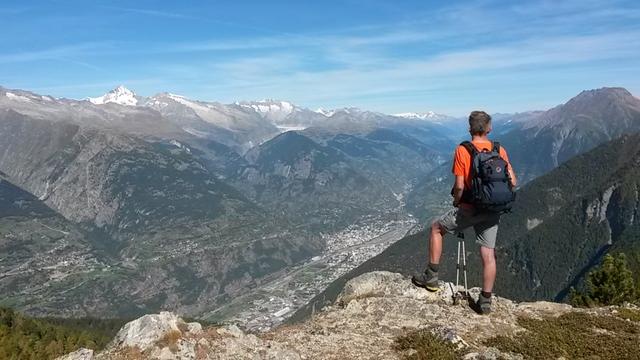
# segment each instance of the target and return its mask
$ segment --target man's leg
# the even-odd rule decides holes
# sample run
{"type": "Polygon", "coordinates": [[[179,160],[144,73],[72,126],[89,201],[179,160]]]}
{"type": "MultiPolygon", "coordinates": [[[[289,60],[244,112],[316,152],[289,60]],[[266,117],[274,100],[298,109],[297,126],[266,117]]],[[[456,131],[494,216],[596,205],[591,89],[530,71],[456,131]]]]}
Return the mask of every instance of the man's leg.
{"type": "Polygon", "coordinates": [[[440,224],[438,221],[434,221],[431,226],[430,236],[429,241],[429,264],[439,264],[442,252],[442,248],[443,236],[445,235],[446,231],[440,224]]]}
{"type": "Polygon", "coordinates": [[[481,245],[480,250],[483,267],[483,284],[482,291],[489,294],[491,293],[495,282],[496,275],[496,271],[495,250],[481,245]]]}
{"type": "Polygon", "coordinates": [[[491,312],[491,294],[496,278],[496,271],[495,246],[497,235],[499,220],[499,215],[489,215],[486,220],[479,223],[474,226],[476,233],[476,240],[480,247],[480,251],[483,267],[483,285],[481,293],[478,300],[479,309],[482,314],[487,314],[491,312]]]}
{"type": "Polygon", "coordinates": [[[429,237],[429,242],[428,246],[429,252],[428,266],[423,273],[414,274],[412,281],[414,285],[426,288],[427,290],[434,291],[439,290],[439,281],[438,276],[439,264],[442,252],[442,247],[443,237],[446,232],[454,231],[459,225],[461,217],[457,209],[453,209],[432,222],[429,237]]]}

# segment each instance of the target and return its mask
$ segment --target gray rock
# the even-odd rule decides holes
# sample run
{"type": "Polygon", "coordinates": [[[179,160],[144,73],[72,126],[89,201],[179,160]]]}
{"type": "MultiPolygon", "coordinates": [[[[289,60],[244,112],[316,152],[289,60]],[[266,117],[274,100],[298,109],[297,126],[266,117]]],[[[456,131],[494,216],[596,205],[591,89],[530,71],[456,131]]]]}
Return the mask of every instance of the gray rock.
{"type": "Polygon", "coordinates": [[[521,360],[525,358],[522,355],[518,354],[503,353],[495,348],[491,347],[482,351],[476,352],[472,352],[467,354],[462,358],[465,360],[521,360]]]}
{"type": "Polygon", "coordinates": [[[57,358],[56,360],[93,360],[94,358],[94,350],[90,349],[82,348],[63,356],[57,358]]]}
{"type": "Polygon", "coordinates": [[[194,322],[190,322],[192,323],[187,323],[187,331],[190,333],[194,334],[198,334],[202,332],[202,326],[200,323],[194,322]]]}
{"type": "Polygon", "coordinates": [[[128,323],[118,332],[112,343],[112,347],[137,347],[141,350],[145,350],[151,347],[171,331],[177,331],[181,333],[179,325],[185,323],[178,316],[170,312],[161,312],[160,314],[146,315],[128,323]]]}
{"type": "Polygon", "coordinates": [[[453,284],[441,282],[440,286],[441,290],[437,292],[430,292],[424,289],[414,286],[411,281],[400,274],[383,271],[374,271],[359,276],[350,280],[345,286],[342,292],[337,299],[337,303],[345,306],[355,299],[361,299],[370,297],[397,296],[427,301],[428,302],[443,302],[448,304],[452,303],[452,289],[454,288],[453,284]]]}
{"type": "Polygon", "coordinates": [[[244,336],[244,332],[235,325],[230,325],[221,328],[217,330],[218,333],[222,335],[226,335],[238,338],[244,336]]]}

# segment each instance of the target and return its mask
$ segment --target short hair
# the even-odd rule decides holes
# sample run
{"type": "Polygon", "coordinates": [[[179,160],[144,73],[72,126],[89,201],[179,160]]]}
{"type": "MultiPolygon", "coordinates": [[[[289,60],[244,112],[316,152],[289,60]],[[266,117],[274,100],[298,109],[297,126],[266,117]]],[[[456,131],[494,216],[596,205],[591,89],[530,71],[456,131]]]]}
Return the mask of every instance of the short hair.
{"type": "Polygon", "coordinates": [[[491,122],[491,116],[483,111],[472,111],[469,117],[469,121],[470,133],[473,135],[483,135],[487,133],[489,129],[489,126],[491,122]]]}

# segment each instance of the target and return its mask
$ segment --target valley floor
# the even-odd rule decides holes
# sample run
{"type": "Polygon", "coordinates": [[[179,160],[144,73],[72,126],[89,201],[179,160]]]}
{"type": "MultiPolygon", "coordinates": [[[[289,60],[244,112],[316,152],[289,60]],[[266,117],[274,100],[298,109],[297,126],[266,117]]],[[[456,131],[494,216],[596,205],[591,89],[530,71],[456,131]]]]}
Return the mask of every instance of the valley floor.
{"type": "Polygon", "coordinates": [[[280,324],[284,321],[336,279],[381,252],[394,242],[402,238],[418,222],[415,218],[408,216],[406,218],[389,222],[385,220],[368,221],[364,224],[351,226],[340,232],[325,236],[327,247],[324,253],[311,259],[305,263],[274,274],[248,294],[238,297],[228,304],[202,316],[206,321],[241,324],[245,330],[256,331],[266,331],[280,324]]]}

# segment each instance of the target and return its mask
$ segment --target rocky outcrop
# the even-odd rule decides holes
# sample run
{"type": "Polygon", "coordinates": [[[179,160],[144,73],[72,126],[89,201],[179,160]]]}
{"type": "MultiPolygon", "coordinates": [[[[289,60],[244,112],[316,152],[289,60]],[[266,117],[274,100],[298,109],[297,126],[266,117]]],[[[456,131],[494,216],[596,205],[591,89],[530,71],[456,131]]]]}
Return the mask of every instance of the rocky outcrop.
{"type": "MultiPolygon", "coordinates": [[[[492,313],[488,316],[478,315],[464,302],[454,305],[452,299],[454,285],[442,282],[440,292],[434,293],[414,287],[408,279],[397,273],[385,272],[371,272],[352,279],[345,287],[335,304],[328,307],[305,323],[281,327],[260,335],[245,333],[234,325],[203,328],[196,323],[186,323],[174,314],[166,312],[154,315],[147,315],[125,325],[106,350],[92,357],[82,350],[67,356],[66,360],[135,358],[146,359],[359,359],[363,358],[396,359],[411,355],[394,347],[397,337],[416,331],[426,331],[461,351],[465,359],[521,359],[523,355],[507,353],[485,345],[487,339],[500,335],[508,336],[526,331],[519,323],[518,318],[538,319],[572,313],[614,314],[617,310],[610,308],[585,310],[573,308],[569,305],[548,302],[518,303],[499,297],[494,297],[492,313]]],[[[479,289],[470,289],[471,299],[477,299],[479,289]]]]}
{"type": "Polygon", "coordinates": [[[57,360],[93,360],[94,358],[94,350],[83,348],[82,348],[73,352],[61,357],[57,358],[57,360]]]}
{"type": "Polygon", "coordinates": [[[199,334],[202,330],[202,326],[198,323],[186,323],[175,314],[168,312],[161,312],[160,314],[146,315],[134,321],[128,323],[118,332],[110,347],[115,348],[137,347],[141,350],[146,350],[150,348],[168,334],[175,333],[181,333],[199,334]]]}

